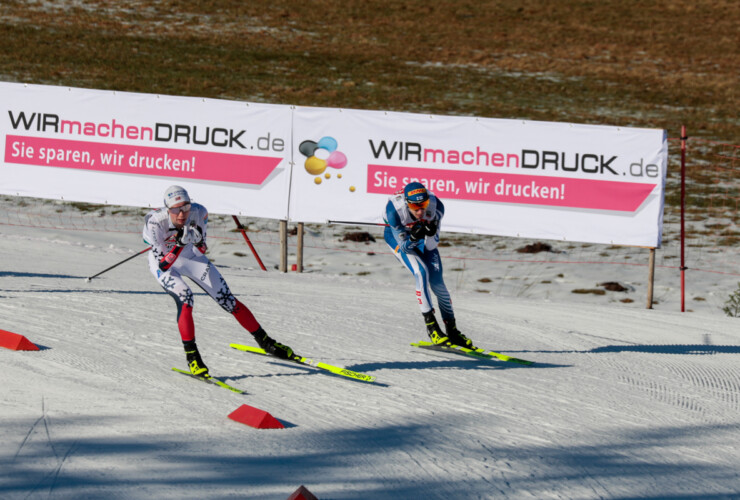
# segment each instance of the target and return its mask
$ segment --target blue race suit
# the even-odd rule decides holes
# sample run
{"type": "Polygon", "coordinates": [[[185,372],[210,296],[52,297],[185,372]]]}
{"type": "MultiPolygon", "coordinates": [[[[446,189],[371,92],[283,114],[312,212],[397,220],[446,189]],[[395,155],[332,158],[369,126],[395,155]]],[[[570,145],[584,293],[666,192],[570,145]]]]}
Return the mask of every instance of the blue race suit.
{"type": "Polygon", "coordinates": [[[438,304],[443,320],[455,318],[450,296],[443,279],[443,269],[441,259],[437,247],[439,240],[441,221],[444,215],[444,205],[433,193],[429,192],[429,204],[422,217],[423,221],[437,221],[437,233],[416,241],[410,241],[410,228],[417,221],[410,212],[404,199],[403,193],[399,193],[391,197],[387,203],[384,218],[387,225],[384,234],[384,238],[398,260],[409,269],[416,279],[416,294],[422,314],[433,310],[432,293],[436,296],[438,304]]]}

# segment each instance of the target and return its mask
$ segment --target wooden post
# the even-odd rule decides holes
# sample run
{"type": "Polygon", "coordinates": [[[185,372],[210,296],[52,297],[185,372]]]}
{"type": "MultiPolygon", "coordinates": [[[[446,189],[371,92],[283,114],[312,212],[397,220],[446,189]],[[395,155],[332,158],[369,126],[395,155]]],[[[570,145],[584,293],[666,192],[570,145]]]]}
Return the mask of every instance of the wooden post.
{"type": "Polygon", "coordinates": [[[649,263],[649,275],[648,279],[647,302],[647,309],[652,309],[653,307],[654,276],[655,262],[655,248],[650,248],[649,263]]]}
{"type": "Polygon", "coordinates": [[[280,257],[279,272],[287,272],[287,256],[288,252],[287,245],[287,220],[280,220],[279,223],[280,245],[280,257]]]}
{"type": "Polygon", "coordinates": [[[301,273],[303,269],[303,247],[304,227],[304,223],[300,222],[297,226],[297,253],[296,272],[301,273]]]}

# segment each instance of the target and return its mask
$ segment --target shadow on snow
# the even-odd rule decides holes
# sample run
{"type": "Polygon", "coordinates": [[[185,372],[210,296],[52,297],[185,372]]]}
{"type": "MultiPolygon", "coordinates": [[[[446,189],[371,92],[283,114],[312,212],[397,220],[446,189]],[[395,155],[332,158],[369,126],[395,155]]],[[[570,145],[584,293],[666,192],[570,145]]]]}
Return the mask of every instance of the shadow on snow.
{"type": "MultiPolygon", "coordinates": [[[[727,492],[727,485],[736,484],[737,472],[735,466],[686,456],[676,461],[660,451],[694,444],[707,436],[738,433],[739,425],[716,425],[669,427],[636,431],[628,429],[614,432],[609,439],[597,445],[522,444],[524,437],[495,431],[473,437],[466,428],[465,420],[477,416],[436,416],[414,423],[355,429],[335,429],[297,434],[289,430],[261,431],[234,425],[232,437],[215,453],[203,454],[213,436],[189,432],[156,436],[52,438],[47,430],[30,428],[22,442],[7,443],[0,455],[0,497],[104,497],[110,495],[121,498],[206,496],[210,498],[285,498],[303,483],[319,498],[493,498],[560,495],[650,499],[677,498],[733,498],[740,494],[740,488],[727,492]],[[453,465],[458,459],[464,459],[465,469],[453,465]],[[450,439],[460,444],[450,449],[450,439]]],[[[86,419],[100,425],[101,417],[54,418],[56,424],[86,426],[86,419]]],[[[31,418],[4,423],[20,430],[31,425],[31,418]]],[[[110,417],[109,427],[115,429],[115,419],[110,417]]]]}

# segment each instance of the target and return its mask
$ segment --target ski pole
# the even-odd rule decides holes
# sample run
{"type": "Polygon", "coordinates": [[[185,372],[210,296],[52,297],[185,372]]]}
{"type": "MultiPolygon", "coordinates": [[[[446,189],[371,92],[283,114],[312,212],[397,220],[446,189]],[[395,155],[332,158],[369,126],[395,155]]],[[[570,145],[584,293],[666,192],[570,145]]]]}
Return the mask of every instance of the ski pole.
{"type": "Polygon", "coordinates": [[[334,224],[357,225],[380,226],[382,227],[385,226],[388,226],[388,224],[381,223],[363,222],[346,221],[336,220],[327,220],[328,225],[329,224],[334,224]]]}
{"type": "MultiPolygon", "coordinates": [[[[334,220],[327,220],[327,224],[334,224],[357,225],[362,225],[371,226],[386,227],[390,225],[386,223],[361,222],[348,221],[334,220]]],[[[409,223],[405,226],[412,226],[414,223],[409,223]]]]}
{"type": "Polygon", "coordinates": [[[127,258],[123,260],[92,276],[85,278],[86,282],[90,282],[94,278],[132,259],[150,250],[152,247],[150,246],[134,255],[127,258]]]}

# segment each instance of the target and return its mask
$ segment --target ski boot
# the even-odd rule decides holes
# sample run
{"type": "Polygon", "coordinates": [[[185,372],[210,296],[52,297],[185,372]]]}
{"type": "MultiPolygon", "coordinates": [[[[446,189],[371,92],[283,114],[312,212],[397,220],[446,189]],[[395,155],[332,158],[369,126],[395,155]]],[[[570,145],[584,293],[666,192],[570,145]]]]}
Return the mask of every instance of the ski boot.
{"type": "Polygon", "coordinates": [[[474,348],[472,341],[460,332],[456,327],[456,322],[454,318],[444,320],[446,333],[450,343],[463,347],[471,349],[475,349],[474,348]]]}
{"type": "Polygon", "coordinates": [[[428,334],[433,344],[442,345],[449,343],[449,339],[442,331],[435,317],[433,310],[423,314],[428,334]]]}
{"type": "Polygon", "coordinates": [[[260,347],[268,353],[282,359],[293,359],[293,350],[288,346],[279,343],[267,335],[267,333],[260,327],[258,330],[252,333],[260,347]]]}
{"type": "Polygon", "coordinates": [[[186,357],[191,373],[197,376],[206,378],[210,376],[207,367],[202,360],[196,345],[194,341],[184,342],[186,357]]]}

